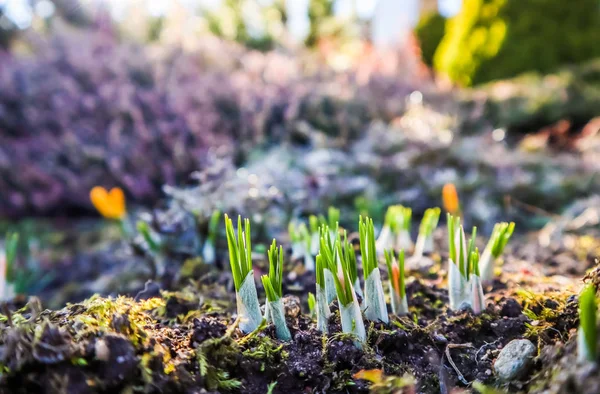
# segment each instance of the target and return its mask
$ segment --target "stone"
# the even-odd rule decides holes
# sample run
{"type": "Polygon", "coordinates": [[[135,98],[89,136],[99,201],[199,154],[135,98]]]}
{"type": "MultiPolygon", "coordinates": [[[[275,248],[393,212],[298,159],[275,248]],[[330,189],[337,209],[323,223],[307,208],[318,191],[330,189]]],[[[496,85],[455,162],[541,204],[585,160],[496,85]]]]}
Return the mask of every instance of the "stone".
{"type": "Polygon", "coordinates": [[[536,347],[531,341],[524,339],[518,339],[510,342],[502,349],[494,364],[494,371],[499,379],[505,381],[511,381],[525,376],[531,366],[534,357],[536,353],[536,347]]]}

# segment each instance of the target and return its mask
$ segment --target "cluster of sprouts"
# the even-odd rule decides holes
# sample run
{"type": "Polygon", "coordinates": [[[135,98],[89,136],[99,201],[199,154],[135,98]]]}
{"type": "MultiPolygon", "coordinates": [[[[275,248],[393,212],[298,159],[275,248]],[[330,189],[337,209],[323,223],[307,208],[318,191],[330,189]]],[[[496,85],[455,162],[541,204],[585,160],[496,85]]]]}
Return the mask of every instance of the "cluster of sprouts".
{"type": "MultiPolygon", "coordinates": [[[[410,235],[412,210],[397,204],[388,208],[383,226],[377,238],[373,219],[359,216],[358,227],[360,246],[361,278],[355,246],[349,241],[346,231],[339,228],[339,210],[330,209],[327,218],[320,216],[309,216],[308,224],[293,222],[289,227],[293,261],[304,260],[306,271],[314,271],[316,279],[315,295],[309,298],[311,313],[316,315],[317,329],[326,334],[328,330],[328,320],[331,314],[330,303],[337,298],[343,332],[355,335],[357,347],[366,339],[365,320],[386,324],[390,321],[386,300],[388,296],[392,315],[401,316],[409,314],[406,288],[405,257],[406,250],[413,250],[412,260],[419,259],[426,253],[433,251],[433,233],[439,221],[440,208],[431,208],[426,210],[421,221],[417,238],[414,245],[410,235]],[[379,266],[384,256],[387,269],[387,285],[385,289],[379,266]]],[[[471,309],[476,315],[485,309],[481,265],[492,266],[500,257],[514,229],[514,223],[500,223],[496,225],[482,257],[475,245],[477,230],[474,226],[469,241],[459,218],[448,214],[449,265],[448,274],[449,306],[451,310],[471,309]]],[[[247,333],[257,328],[262,320],[252,268],[249,220],[238,219],[237,234],[231,221],[225,214],[227,238],[238,303],[238,316],[242,331],[247,333]]],[[[266,295],[265,318],[274,324],[278,338],[288,340],[292,337],[286,323],[282,302],[283,250],[274,239],[268,252],[269,274],[262,277],[262,282],[266,295]]]]}
{"type": "Polygon", "coordinates": [[[506,245],[511,237],[515,227],[515,223],[508,223],[504,222],[502,223],[498,223],[494,226],[492,234],[481,256],[480,263],[482,280],[486,282],[492,281],[494,277],[494,267],[497,266],[497,262],[500,258],[506,245]]]}
{"type": "Polygon", "coordinates": [[[283,294],[282,290],[284,254],[282,245],[277,248],[276,241],[274,239],[268,252],[269,266],[269,274],[261,277],[267,300],[265,308],[265,315],[266,319],[274,324],[276,331],[277,337],[286,341],[291,339],[291,335],[285,321],[285,314],[282,300],[283,294]]]}
{"type": "MultiPolygon", "coordinates": [[[[348,241],[345,233],[343,244],[339,232],[334,235],[330,232],[328,226],[321,226],[320,252],[317,259],[322,267],[324,275],[329,271],[332,275],[334,286],[334,293],[337,297],[340,313],[341,322],[343,331],[354,334],[359,341],[357,346],[366,340],[366,332],[359,303],[356,295],[355,286],[356,281],[352,278],[357,275],[356,261],[352,245],[348,241]]],[[[323,276],[327,295],[328,289],[327,277],[323,276]]],[[[318,307],[317,311],[323,308],[318,307]]]]}
{"type": "Polygon", "coordinates": [[[448,287],[450,308],[454,310],[471,308],[475,314],[479,314],[484,308],[484,300],[483,289],[480,277],[479,263],[480,257],[479,251],[475,244],[477,230],[476,226],[472,228],[471,239],[467,242],[463,226],[460,223],[460,218],[455,218],[449,213],[447,217],[449,253],[448,272],[448,287]]]}
{"type": "Polygon", "coordinates": [[[230,258],[230,262],[236,293],[237,309],[240,329],[245,333],[253,332],[261,323],[262,319],[252,267],[250,222],[248,218],[244,220],[244,226],[242,230],[242,219],[238,216],[237,235],[234,229],[232,220],[225,214],[226,234],[230,258]]]}
{"type": "Polygon", "coordinates": [[[396,258],[393,250],[387,251],[386,249],[385,254],[386,264],[388,268],[390,296],[392,313],[397,316],[408,315],[408,306],[406,294],[405,282],[404,259],[405,261],[404,250],[400,250],[396,258]]]}
{"type": "Polygon", "coordinates": [[[377,251],[379,255],[383,254],[385,250],[394,248],[395,249],[409,249],[413,247],[413,242],[410,235],[412,216],[412,209],[399,205],[389,206],[384,219],[384,223],[376,243],[377,251]]]}
{"type": "Polygon", "coordinates": [[[431,253],[433,250],[433,232],[437,226],[441,212],[440,208],[430,208],[425,211],[419,226],[419,230],[415,244],[411,237],[411,229],[412,209],[400,205],[393,205],[388,208],[385,217],[385,221],[376,243],[377,252],[379,256],[385,255],[386,251],[396,250],[407,251],[412,249],[413,253],[408,262],[417,266],[425,253],[431,253]]]}

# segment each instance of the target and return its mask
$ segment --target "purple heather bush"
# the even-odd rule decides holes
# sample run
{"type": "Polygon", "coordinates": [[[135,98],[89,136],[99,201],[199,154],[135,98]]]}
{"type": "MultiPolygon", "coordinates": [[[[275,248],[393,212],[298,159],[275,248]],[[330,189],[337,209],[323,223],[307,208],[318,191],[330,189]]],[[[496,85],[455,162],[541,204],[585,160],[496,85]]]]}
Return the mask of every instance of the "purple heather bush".
{"type": "Polygon", "coordinates": [[[193,54],[172,48],[138,45],[121,41],[111,32],[79,31],[75,34],[55,34],[45,38],[28,39],[33,55],[2,54],[0,72],[0,215],[11,216],[92,212],[87,195],[94,185],[123,187],[131,201],[156,202],[163,184],[185,184],[191,172],[204,169],[210,150],[227,150],[240,164],[255,147],[285,140],[302,141],[302,123],[330,136],[349,139],[357,137],[371,120],[396,116],[403,110],[405,96],[412,90],[408,84],[390,76],[374,76],[369,83],[357,84],[355,72],[334,73],[329,70],[314,70],[309,74],[301,58],[274,52],[265,54],[246,50],[235,44],[209,41],[193,54]]]}

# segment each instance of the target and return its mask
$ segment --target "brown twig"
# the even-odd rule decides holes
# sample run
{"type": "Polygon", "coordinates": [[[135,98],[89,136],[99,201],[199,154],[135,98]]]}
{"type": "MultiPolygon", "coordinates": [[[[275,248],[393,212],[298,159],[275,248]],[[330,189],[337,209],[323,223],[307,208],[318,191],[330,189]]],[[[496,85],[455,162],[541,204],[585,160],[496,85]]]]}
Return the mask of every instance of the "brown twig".
{"type": "Polygon", "coordinates": [[[448,344],[445,351],[446,358],[457,374],[458,379],[463,383],[463,384],[468,385],[469,383],[464,377],[454,362],[452,358],[450,353],[450,349],[463,348],[469,348],[473,347],[471,343],[467,343],[465,344],[448,344]]]}
{"type": "Polygon", "coordinates": [[[509,207],[512,205],[525,210],[529,212],[553,218],[559,218],[562,216],[547,211],[543,209],[526,203],[516,199],[510,195],[506,195],[504,198],[505,205],[509,207]]]}

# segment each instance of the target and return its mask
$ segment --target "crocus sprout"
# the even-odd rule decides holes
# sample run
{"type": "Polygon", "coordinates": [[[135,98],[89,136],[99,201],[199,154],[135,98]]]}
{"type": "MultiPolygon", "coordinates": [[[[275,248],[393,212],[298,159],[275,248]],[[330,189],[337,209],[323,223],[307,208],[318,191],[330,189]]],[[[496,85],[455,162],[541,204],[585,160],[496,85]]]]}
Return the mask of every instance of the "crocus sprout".
{"type": "Polygon", "coordinates": [[[497,264],[496,263],[501,256],[507,243],[510,239],[514,231],[515,226],[514,222],[509,223],[504,222],[495,224],[493,231],[481,257],[480,265],[482,273],[481,277],[484,282],[489,282],[493,280],[494,276],[494,268],[497,264]]]}
{"type": "Polygon", "coordinates": [[[336,255],[334,241],[338,239],[331,236],[332,232],[327,225],[322,225],[320,228],[320,253],[323,257],[323,265],[325,288],[327,303],[331,303],[336,297],[336,289],[334,277],[334,273],[337,269],[337,263],[336,258],[339,259],[340,257],[336,255]]]}
{"type": "Polygon", "coordinates": [[[309,316],[314,317],[316,314],[316,308],[315,310],[316,304],[316,299],[314,293],[310,292],[308,294],[307,301],[309,309],[309,316]]]}
{"type": "Polygon", "coordinates": [[[597,343],[597,310],[598,308],[596,296],[596,287],[591,283],[584,288],[579,297],[579,315],[580,323],[578,331],[577,345],[578,351],[578,360],[581,362],[596,362],[598,358],[597,343]]]}
{"type": "Polygon", "coordinates": [[[145,241],[148,248],[151,252],[156,254],[160,253],[161,249],[161,242],[156,238],[147,222],[139,220],[136,226],[139,233],[145,241]]]}
{"type": "Polygon", "coordinates": [[[400,316],[408,314],[408,309],[405,284],[405,255],[404,250],[401,249],[396,260],[393,250],[386,251],[385,254],[386,263],[388,271],[391,305],[393,314],[400,316]]]}
{"type": "Polygon", "coordinates": [[[166,257],[163,252],[163,243],[161,237],[152,230],[147,222],[141,220],[136,223],[137,230],[146,244],[148,256],[147,261],[154,277],[162,277],[166,271],[166,257]]]}
{"type": "Polygon", "coordinates": [[[274,239],[268,252],[269,266],[269,274],[261,277],[262,282],[266,293],[267,300],[266,307],[270,313],[268,315],[270,320],[275,326],[276,334],[279,339],[286,341],[291,340],[291,335],[285,320],[285,314],[282,300],[283,264],[284,254],[282,245],[278,249],[274,239]]]}
{"type": "Polygon", "coordinates": [[[304,236],[302,227],[303,225],[305,230],[305,224],[298,224],[293,221],[291,221],[288,226],[288,232],[290,240],[292,251],[291,259],[295,261],[296,260],[302,258],[306,254],[304,236]]]}
{"type": "Polygon", "coordinates": [[[238,215],[237,237],[234,229],[232,221],[225,213],[226,233],[230,259],[230,264],[233,276],[236,292],[237,310],[240,321],[240,328],[245,334],[253,331],[261,324],[262,318],[252,268],[250,227],[250,223],[248,219],[244,219],[244,230],[242,230],[242,219],[238,215]]]}
{"type": "Polygon", "coordinates": [[[4,249],[4,256],[0,256],[0,301],[6,302],[15,297],[15,286],[11,278],[15,276],[10,274],[15,272],[15,265],[19,236],[17,233],[10,233],[6,235],[4,249]]]}
{"type": "Polygon", "coordinates": [[[426,210],[420,224],[418,237],[415,246],[414,257],[421,258],[425,252],[431,252],[433,249],[433,239],[432,234],[438,223],[441,210],[437,208],[430,208],[426,210]]]}
{"type": "Polygon", "coordinates": [[[90,198],[93,205],[105,218],[117,220],[123,220],[126,215],[126,209],[124,192],[121,188],[115,187],[108,191],[104,188],[100,186],[95,186],[90,192],[90,198]]]}
{"type": "Polygon", "coordinates": [[[442,193],[442,197],[444,209],[450,214],[454,216],[460,216],[460,204],[458,194],[455,185],[451,183],[448,183],[443,186],[442,193]]]}
{"type": "Polygon", "coordinates": [[[403,249],[411,248],[413,244],[410,234],[412,211],[411,209],[400,205],[394,205],[387,208],[384,223],[376,242],[377,253],[382,255],[386,249],[398,248],[403,249]]]}
{"type": "Polygon", "coordinates": [[[202,249],[202,253],[203,259],[206,264],[214,264],[216,260],[216,248],[217,238],[219,226],[219,219],[221,215],[221,211],[216,209],[211,216],[208,225],[208,233],[202,249]]]}
{"type": "Polygon", "coordinates": [[[325,288],[324,264],[323,257],[319,254],[316,258],[316,300],[317,330],[327,334],[328,329],[327,322],[330,315],[329,303],[327,299],[325,288]]]}
{"type": "Polygon", "coordinates": [[[384,223],[377,239],[376,244],[377,252],[380,253],[387,249],[392,249],[394,246],[394,239],[393,228],[395,227],[395,223],[394,206],[389,206],[384,219],[384,223]]]}
{"type": "Polygon", "coordinates": [[[319,219],[314,214],[309,217],[309,229],[311,237],[311,241],[310,254],[314,256],[318,254],[319,250],[320,242],[320,228],[319,219]]]}
{"type": "Polygon", "coordinates": [[[359,217],[359,228],[361,252],[365,284],[364,293],[364,303],[365,315],[368,320],[375,321],[389,322],[384,293],[378,266],[374,228],[372,219],[359,217]]]}
{"type": "Polygon", "coordinates": [[[315,268],[315,264],[312,252],[311,254],[313,238],[311,234],[308,230],[305,224],[302,223],[299,227],[298,230],[299,235],[302,246],[303,255],[304,259],[304,266],[306,270],[312,272],[315,268]]]}
{"type": "Polygon", "coordinates": [[[329,207],[328,210],[328,224],[330,229],[333,230],[337,230],[340,217],[340,210],[334,207],[329,207]]]}
{"type": "Polygon", "coordinates": [[[474,314],[480,314],[485,308],[485,299],[483,291],[482,282],[480,278],[479,261],[479,252],[476,247],[475,250],[471,252],[470,264],[471,264],[469,280],[471,289],[471,306],[474,314]]]}
{"type": "Polygon", "coordinates": [[[343,251],[344,257],[348,262],[348,270],[351,282],[357,295],[363,297],[363,293],[358,276],[357,263],[356,254],[353,245],[349,242],[346,231],[344,231],[343,246],[343,251]]]}
{"type": "MultiPolygon", "coordinates": [[[[449,274],[448,283],[450,308],[454,310],[469,308],[473,307],[472,293],[470,284],[471,272],[474,268],[478,268],[479,254],[474,243],[476,236],[477,228],[473,228],[472,235],[467,247],[466,237],[463,228],[460,224],[460,218],[456,218],[449,214],[448,215],[449,259],[449,274]],[[477,258],[477,262],[473,261],[477,258]]],[[[475,297],[479,297],[478,293],[475,297]]]]}
{"type": "Polygon", "coordinates": [[[411,231],[412,215],[412,210],[413,209],[399,205],[393,211],[396,218],[397,219],[393,222],[393,226],[392,230],[396,237],[395,241],[395,245],[396,249],[402,249],[406,250],[413,247],[413,243],[410,232],[411,231]]]}
{"type": "Polygon", "coordinates": [[[361,343],[366,340],[366,333],[364,323],[362,317],[360,308],[349,274],[349,263],[343,254],[340,240],[337,238],[334,244],[334,261],[337,261],[337,267],[334,278],[340,313],[342,328],[343,332],[353,334],[359,339],[355,343],[357,347],[361,348],[361,343]]]}

